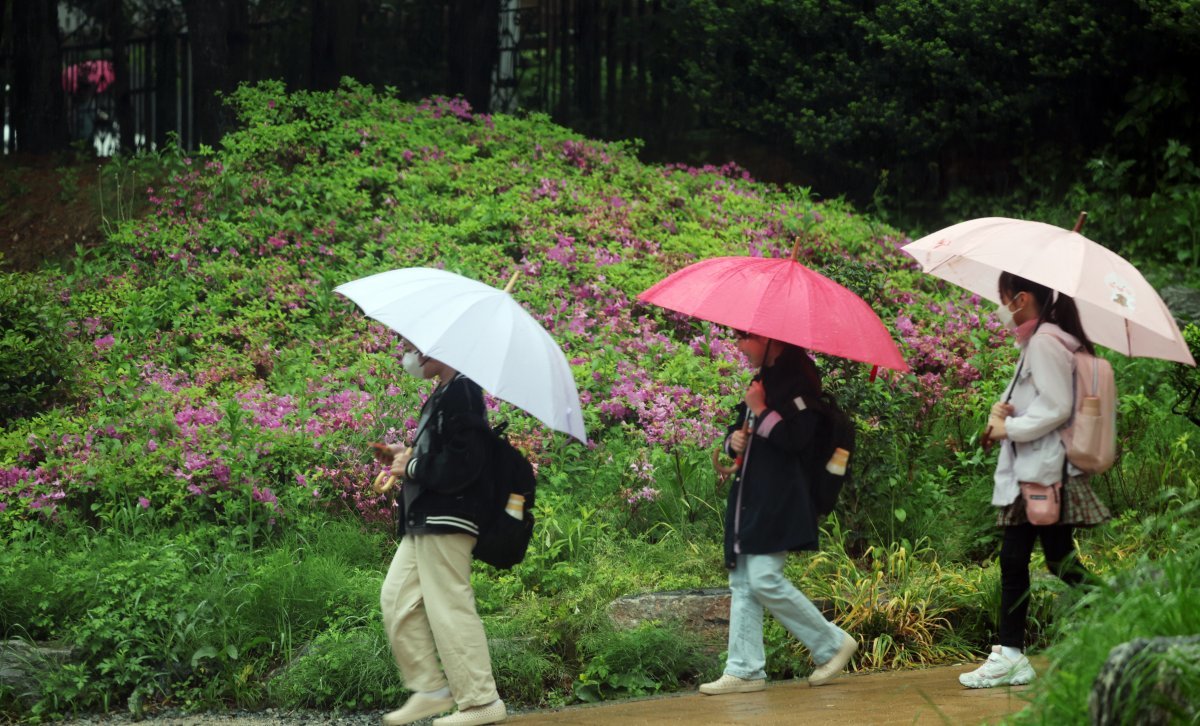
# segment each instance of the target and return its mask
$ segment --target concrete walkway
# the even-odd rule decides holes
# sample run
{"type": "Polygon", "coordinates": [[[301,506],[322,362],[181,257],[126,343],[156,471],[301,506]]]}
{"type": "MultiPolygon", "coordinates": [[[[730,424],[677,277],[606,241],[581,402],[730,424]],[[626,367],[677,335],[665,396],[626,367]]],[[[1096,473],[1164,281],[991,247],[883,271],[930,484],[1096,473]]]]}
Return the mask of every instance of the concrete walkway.
{"type": "Polygon", "coordinates": [[[706,696],[695,693],[565,708],[510,716],[507,722],[521,725],[594,726],[617,724],[832,724],[969,724],[994,723],[1028,705],[1023,694],[1029,687],[970,690],[959,685],[957,675],[978,667],[978,663],[916,670],[846,675],[818,688],[810,688],[805,681],[787,681],[769,684],[767,690],[758,693],[706,696]]]}

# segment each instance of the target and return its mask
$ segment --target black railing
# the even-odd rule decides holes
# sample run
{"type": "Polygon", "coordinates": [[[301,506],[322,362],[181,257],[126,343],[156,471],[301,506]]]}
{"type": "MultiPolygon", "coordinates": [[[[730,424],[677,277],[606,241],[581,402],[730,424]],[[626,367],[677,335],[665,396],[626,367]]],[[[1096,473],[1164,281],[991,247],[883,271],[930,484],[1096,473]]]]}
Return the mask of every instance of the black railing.
{"type": "MultiPolygon", "coordinates": [[[[667,80],[672,74],[661,48],[656,50],[660,22],[666,21],[659,0],[500,0],[498,49],[491,80],[490,111],[507,113],[522,109],[546,112],[557,121],[587,134],[604,137],[654,136],[672,104],[667,80]]],[[[72,141],[106,156],[125,146],[138,150],[161,148],[171,133],[185,149],[195,147],[192,71],[188,41],[185,33],[168,32],[127,40],[119,58],[112,44],[76,44],[63,47],[61,54],[68,130],[72,141]]],[[[295,29],[283,22],[256,25],[251,28],[248,66],[242,71],[245,79],[282,78],[293,88],[306,87],[311,80],[299,45],[287,43],[295,29]]],[[[422,68],[414,68],[418,46],[410,39],[412,47],[399,68],[380,68],[377,49],[371,51],[372,66],[362,68],[365,82],[395,83],[393,79],[407,79],[405,95],[443,93],[429,71],[429,57],[422,68]]],[[[0,79],[3,83],[4,153],[20,148],[11,121],[19,111],[12,106],[12,59],[0,55],[0,79]]],[[[426,25],[411,29],[427,37],[434,29],[429,18],[420,18],[426,25]]]]}

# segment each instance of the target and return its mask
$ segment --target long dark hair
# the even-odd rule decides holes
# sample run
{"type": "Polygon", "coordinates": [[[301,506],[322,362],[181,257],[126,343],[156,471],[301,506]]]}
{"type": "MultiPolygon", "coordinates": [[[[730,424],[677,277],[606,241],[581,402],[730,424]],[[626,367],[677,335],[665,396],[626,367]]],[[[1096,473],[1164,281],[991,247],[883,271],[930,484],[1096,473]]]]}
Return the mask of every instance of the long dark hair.
{"type": "Polygon", "coordinates": [[[763,367],[761,376],[766,390],[768,407],[777,411],[784,410],[783,406],[801,395],[810,403],[814,402],[821,396],[821,377],[816,365],[805,348],[789,343],[771,339],[768,352],[778,346],[784,346],[783,350],[776,359],[773,365],[763,367]]]}
{"type": "Polygon", "coordinates": [[[1001,297],[1011,300],[1020,292],[1026,292],[1033,296],[1040,310],[1038,322],[1038,327],[1044,322],[1050,322],[1057,325],[1063,330],[1078,339],[1086,351],[1095,356],[1094,346],[1084,329],[1079,316],[1078,309],[1072,297],[1061,293],[1055,295],[1053,290],[1045,286],[1008,272],[1002,272],[998,284],[1001,297]]]}

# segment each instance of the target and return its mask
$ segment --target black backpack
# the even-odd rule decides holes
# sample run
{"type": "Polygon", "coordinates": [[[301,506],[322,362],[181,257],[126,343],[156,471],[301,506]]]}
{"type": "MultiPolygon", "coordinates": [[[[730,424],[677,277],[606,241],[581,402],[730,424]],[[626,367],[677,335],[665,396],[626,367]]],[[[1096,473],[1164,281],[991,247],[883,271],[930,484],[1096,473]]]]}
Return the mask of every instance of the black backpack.
{"type": "Polygon", "coordinates": [[[484,501],[477,523],[480,530],[473,552],[474,558],[500,569],[509,569],[523,560],[533,534],[536,481],[532,465],[504,436],[507,422],[488,430],[487,462],[482,475],[484,480],[482,490],[484,501]],[[519,520],[508,514],[505,509],[511,493],[524,495],[524,517],[519,520]]]}
{"type": "Polygon", "coordinates": [[[819,433],[809,460],[810,486],[810,495],[818,518],[823,518],[835,509],[841,490],[851,480],[851,468],[854,462],[855,436],[855,426],[853,420],[838,405],[836,400],[829,393],[822,393],[819,399],[810,406],[823,416],[825,425],[819,433]],[[825,468],[834,451],[839,448],[851,453],[843,475],[832,473],[825,468]]]}

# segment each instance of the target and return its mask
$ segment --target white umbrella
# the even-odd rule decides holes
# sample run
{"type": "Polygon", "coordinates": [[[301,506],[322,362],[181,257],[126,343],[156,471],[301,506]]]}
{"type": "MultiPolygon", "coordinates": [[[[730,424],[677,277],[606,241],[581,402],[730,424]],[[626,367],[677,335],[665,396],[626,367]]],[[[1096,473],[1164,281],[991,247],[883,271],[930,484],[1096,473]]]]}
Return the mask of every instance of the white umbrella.
{"type": "Polygon", "coordinates": [[[975,219],[953,225],[905,245],[902,249],[916,259],[925,271],[999,303],[998,277],[1004,270],[1070,296],[1075,300],[1085,332],[1096,343],[1130,356],[1157,358],[1196,365],[1192,355],[1165,303],[1137,269],[1122,257],[1078,233],[1084,215],[1073,231],[1040,222],[995,217],[975,219]]]}
{"type": "Polygon", "coordinates": [[[388,271],[342,284],[334,290],[353,301],[370,317],[386,325],[417,347],[420,352],[444,363],[472,379],[491,394],[530,413],[551,428],[566,433],[586,443],[587,439],[572,371],[562,351],[546,330],[507,292],[447,271],[419,267],[388,271]]]}

